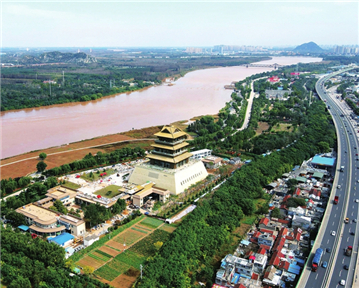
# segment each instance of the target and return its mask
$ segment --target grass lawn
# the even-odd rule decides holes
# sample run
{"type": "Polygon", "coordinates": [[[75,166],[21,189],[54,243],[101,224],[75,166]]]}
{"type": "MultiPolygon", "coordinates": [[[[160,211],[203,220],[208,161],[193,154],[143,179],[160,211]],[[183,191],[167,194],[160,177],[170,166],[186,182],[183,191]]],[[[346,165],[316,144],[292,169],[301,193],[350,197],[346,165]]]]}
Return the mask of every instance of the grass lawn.
{"type": "MultiPolygon", "coordinates": [[[[89,181],[94,181],[98,180],[102,178],[100,175],[101,173],[105,173],[103,172],[103,168],[99,168],[100,173],[94,172],[93,173],[93,178],[89,177],[90,173],[87,174],[85,173],[82,175],[81,176],[82,179],[89,181]]],[[[112,169],[108,169],[105,171],[107,173],[106,177],[108,176],[116,173],[116,171],[112,169]]]]}
{"type": "Polygon", "coordinates": [[[257,215],[253,215],[249,216],[245,216],[241,221],[241,223],[251,225],[253,224],[257,217],[257,215]]]}
{"type": "Polygon", "coordinates": [[[117,190],[121,188],[122,187],[115,185],[110,185],[102,189],[95,192],[94,194],[99,195],[100,195],[107,198],[111,198],[121,193],[121,192],[117,190]]]}
{"type": "Polygon", "coordinates": [[[81,185],[75,183],[69,182],[71,181],[66,181],[65,184],[63,184],[61,185],[69,188],[72,189],[77,189],[81,187],[81,185]]]}
{"type": "Polygon", "coordinates": [[[283,131],[292,132],[293,130],[292,124],[284,123],[279,123],[279,124],[273,127],[272,126],[271,132],[276,132],[283,131]]]}

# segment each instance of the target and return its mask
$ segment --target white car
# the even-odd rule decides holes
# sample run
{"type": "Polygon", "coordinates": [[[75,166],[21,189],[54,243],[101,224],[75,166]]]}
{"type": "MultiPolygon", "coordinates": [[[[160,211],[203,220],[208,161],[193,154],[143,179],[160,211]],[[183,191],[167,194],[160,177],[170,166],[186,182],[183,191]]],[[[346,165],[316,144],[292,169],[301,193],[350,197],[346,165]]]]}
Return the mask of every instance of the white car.
{"type": "Polygon", "coordinates": [[[359,203],[359,199],[356,199],[355,202],[358,203],[359,203]]]}
{"type": "Polygon", "coordinates": [[[336,232],[334,231],[332,231],[331,234],[332,236],[336,236],[336,232]]]}
{"type": "Polygon", "coordinates": [[[341,287],[342,286],[345,286],[346,282],[343,278],[340,282],[341,287]]]}

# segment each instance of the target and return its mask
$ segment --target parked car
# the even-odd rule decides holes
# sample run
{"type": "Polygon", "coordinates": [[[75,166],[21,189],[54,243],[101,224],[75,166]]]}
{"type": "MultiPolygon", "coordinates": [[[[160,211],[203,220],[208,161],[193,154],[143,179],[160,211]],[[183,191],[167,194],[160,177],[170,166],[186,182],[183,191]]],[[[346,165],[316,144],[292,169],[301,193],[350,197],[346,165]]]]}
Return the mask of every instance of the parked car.
{"type": "Polygon", "coordinates": [[[323,269],[324,268],[327,268],[327,262],[325,260],[322,264],[323,269]]]}
{"type": "Polygon", "coordinates": [[[331,252],[331,248],[326,248],[326,252],[329,253],[331,252]]]}
{"type": "Polygon", "coordinates": [[[332,236],[336,236],[336,231],[332,231],[331,234],[332,236]]]}
{"type": "Polygon", "coordinates": [[[346,282],[343,278],[340,282],[341,287],[342,286],[345,286],[346,282]]]}
{"type": "Polygon", "coordinates": [[[343,269],[344,268],[346,270],[350,269],[349,268],[349,266],[348,265],[344,265],[343,269]]]}

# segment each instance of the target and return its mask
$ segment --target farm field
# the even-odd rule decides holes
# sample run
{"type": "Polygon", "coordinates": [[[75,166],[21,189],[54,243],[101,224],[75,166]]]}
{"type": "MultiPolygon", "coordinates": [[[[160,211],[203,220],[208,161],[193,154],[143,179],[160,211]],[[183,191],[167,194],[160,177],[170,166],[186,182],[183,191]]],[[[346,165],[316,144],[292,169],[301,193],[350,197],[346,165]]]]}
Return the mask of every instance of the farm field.
{"type": "Polygon", "coordinates": [[[144,219],[130,226],[126,229],[107,241],[101,246],[94,249],[85,254],[83,258],[75,263],[80,266],[90,266],[95,269],[94,274],[102,282],[107,283],[114,287],[128,288],[132,286],[139,274],[140,265],[145,263],[148,257],[152,256],[158,251],[153,243],[160,242],[165,242],[171,234],[176,228],[172,225],[166,224],[161,221],[154,218],[145,217],[144,219]]]}

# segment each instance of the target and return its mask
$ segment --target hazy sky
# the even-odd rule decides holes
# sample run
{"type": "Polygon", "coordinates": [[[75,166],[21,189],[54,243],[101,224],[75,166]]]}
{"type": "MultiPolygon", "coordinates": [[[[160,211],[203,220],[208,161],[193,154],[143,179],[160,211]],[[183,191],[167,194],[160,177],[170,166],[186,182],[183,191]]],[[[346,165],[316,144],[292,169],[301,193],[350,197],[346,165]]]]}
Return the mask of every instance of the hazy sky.
{"type": "Polygon", "coordinates": [[[2,18],[2,47],[77,47],[182,46],[211,46],[220,44],[273,46],[280,45],[297,45],[307,42],[313,41],[320,45],[358,45],[358,32],[359,6],[358,2],[278,2],[271,1],[261,2],[220,2],[198,1],[177,2],[163,1],[128,2],[112,1],[90,2],[72,2],[62,1],[58,2],[6,1],[2,0],[1,14],[2,18]]]}

